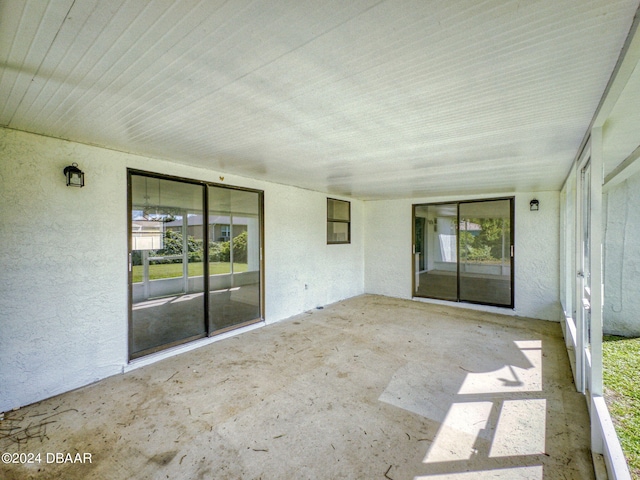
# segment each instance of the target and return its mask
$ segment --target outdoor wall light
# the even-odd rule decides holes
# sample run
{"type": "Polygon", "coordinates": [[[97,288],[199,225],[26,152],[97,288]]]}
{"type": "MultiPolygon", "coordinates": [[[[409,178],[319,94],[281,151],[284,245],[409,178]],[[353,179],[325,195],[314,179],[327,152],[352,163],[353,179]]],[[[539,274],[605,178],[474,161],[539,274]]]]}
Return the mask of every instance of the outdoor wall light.
{"type": "Polygon", "coordinates": [[[538,211],[539,209],[539,201],[536,199],[532,199],[530,202],[530,211],[538,211]]]}
{"type": "Polygon", "coordinates": [[[73,164],[64,168],[63,172],[66,178],[66,185],[76,187],[84,187],[84,173],[78,168],[78,164],[74,162],[73,164]]]}

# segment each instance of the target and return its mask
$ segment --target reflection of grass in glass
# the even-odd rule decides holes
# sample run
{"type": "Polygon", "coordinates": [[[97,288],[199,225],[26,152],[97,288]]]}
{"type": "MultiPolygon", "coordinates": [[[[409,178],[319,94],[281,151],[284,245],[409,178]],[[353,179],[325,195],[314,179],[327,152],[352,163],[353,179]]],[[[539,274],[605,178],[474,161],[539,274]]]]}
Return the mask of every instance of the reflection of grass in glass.
{"type": "MultiPolygon", "coordinates": [[[[181,277],[183,273],[183,267],[181,263],[175,264],[157,264],[149,266],[149,274],[151,280],[181,277]]],[[[215,262],[210,264],[210,275],[230,273],[230,262],[215,262]]],[[[203,275],[203,266],[202,262],[194,262],[189,264],[188,272],[190,277],[203,275]]],[[[143,282],[143,266],[137,265],[133,267],[133,283],[143,282]]],[[[234,272],[237,273],[247,271],[247,263],[234,263],[234,272]]]]}
{"type": "Polygon", "coordinates": [[[603,377],[605,398],[609,409],[626,458],[631,471],[632,478],[640,478],[640,411],[637,407],[640,403],[640,385],[637,381],[637,376],[640,369],[640,338],[628,338],[612,336],[604,336],[603,349],[603,377]]]}

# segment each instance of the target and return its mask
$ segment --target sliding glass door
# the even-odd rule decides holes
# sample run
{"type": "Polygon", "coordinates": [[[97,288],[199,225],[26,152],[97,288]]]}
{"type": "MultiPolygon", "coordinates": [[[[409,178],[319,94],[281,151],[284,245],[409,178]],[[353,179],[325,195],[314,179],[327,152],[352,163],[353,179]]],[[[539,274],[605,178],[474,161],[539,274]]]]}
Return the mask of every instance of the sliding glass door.
{"type": "Polygon", "coordinates": [[[209,253],[210,276],[209,281],[209,315],[212,332],[220,332],[260,317],[260,225],[261,211],[260,194],[256,192],[209,186],[209,219],[208,226],[210,234],[209,253]]]}
{"type": "Polygon", "coordinates": [[[131,277],[132,299],[130,351],[132,357],[191,339],[200,338],[206,335],[204,292],[202,279],[203,265],[202,255],[203,229],[202,225],[203,203],[203,194],[201,186],[170,180],[132,175],[131,180],[131,277]]]}
{"type": "Polygon", "coordinates": [[[426,297],[456,301],[458,297],[457,277],[458,265],[457,238],[457,204],[415,205],[414,210],[415,242],[416,247],[415,256],[415,282],[414,296],[426,297]]]}
{"type": "Polygon", "coordinates": [[[468,202],[459,204],[459,245],[460,258],[459,271],[459,297],[460,301],[507,306],[512,306],[512,289],[511,266],[512,262],[511,209],[512,199],[468,202]]]}
{"type": "Polygon", "coordinates": [[[130,286],[130,309],[129,346],[130,358],[136,358],[166,348],[261,320],[261,294],[262,192],[218,186],[138,172],[129,172],[130,286]]]}
{"type": "Polygon", "coordinates": [[[414,296],[501,306],[513,307],[513,198],[471,201],[437,204],[414,205],[414,296]]]}

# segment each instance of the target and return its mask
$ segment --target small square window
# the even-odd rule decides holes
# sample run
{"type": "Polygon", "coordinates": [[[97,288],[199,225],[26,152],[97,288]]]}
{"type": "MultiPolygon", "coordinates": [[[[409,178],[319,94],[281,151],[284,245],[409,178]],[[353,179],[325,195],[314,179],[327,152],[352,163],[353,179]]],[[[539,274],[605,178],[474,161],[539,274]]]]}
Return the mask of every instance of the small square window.
{"type": "Polygon", "coordinates": [[[346,244],[350,243],[350,202],[328,198],[327,201],[327,244],[346,244]]]}

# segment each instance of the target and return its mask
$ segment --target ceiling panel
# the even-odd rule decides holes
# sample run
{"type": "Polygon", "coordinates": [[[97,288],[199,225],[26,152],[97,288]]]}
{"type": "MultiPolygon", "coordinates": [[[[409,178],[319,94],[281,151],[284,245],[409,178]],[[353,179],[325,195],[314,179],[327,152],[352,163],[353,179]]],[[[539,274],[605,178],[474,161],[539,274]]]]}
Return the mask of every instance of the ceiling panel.
{"type": "Polygon", "coordinates": [[[365,0],[339,1],[200,1],[82,0],[70,1],[0,1],[0,124],[8,127],[290,185],[366,199],[449,194],[494,193],[518,190],[559,190],[611,74],[638,7],[638,0],[436,1],[365,0]]]}
{"type": "Polygon", "coordinates": [[[0,60],[2,67],[0,71],[0,104],[2,108],[0,112],[0,121],[2,125],[9,125],[15,113],[18,109],[27,91],[31,86],[31,81],[40,74],[40,68],[74,0],[68,0],[50,3],[33,1],[29,2],[15,2],[5,1],[0,3],[0,60]]]}

